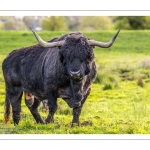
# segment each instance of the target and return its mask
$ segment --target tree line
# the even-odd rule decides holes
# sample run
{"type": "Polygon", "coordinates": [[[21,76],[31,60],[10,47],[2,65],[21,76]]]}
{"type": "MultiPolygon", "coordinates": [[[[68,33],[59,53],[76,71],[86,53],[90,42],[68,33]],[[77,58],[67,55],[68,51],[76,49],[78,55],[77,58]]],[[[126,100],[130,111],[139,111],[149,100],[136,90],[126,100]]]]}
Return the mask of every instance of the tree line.
{"type": "Polygon", "coordinates": [[[58,31],[90,31],[107,30],[120,29],[129,30],[133,30],[150,29],[150,16],[35,16],[25,16],[21,17],[13,16],[0,16],[0,30],[28,30],[32,27],[36,30],[58,31]]]}

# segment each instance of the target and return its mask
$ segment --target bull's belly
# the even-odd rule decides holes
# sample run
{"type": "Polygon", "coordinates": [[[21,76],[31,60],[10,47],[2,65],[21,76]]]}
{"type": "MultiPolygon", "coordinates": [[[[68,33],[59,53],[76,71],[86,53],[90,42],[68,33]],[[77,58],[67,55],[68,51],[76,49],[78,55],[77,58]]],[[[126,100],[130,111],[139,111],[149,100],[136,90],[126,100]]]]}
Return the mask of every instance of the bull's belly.
{"type": "MultiPolygon", "coordinates": [[[[57,98],[62,98],[68,105],[68,106],[72,108],[74,105],[75,101],[74,101],[72,92],[70,88],[71,87],[64,87],[66,88],[61,88],[59,89],[57,94],[57,98]]],[[[45,101],[46,100],[47,102],[47,98],[45,94],[29,93],[31,92],[25,91],[24,90],[25,94],[25,98],[26,100],[30,100],[32,99],[33,101],[34,97],[39,100],[41,101],[45,101]]],[[[83,94],[83,98],[86,93],[86,91],[85,91],[81,94],[83,94]]],[[[78,103],[78,105],[80,101],[81,102],[80,100],[78,103]]]]}
{"type": "MultiPolygon", "coordinates": [[[[35,97],[37,99],[42,101],[43,100],[47,99],[46,94],[45,95],[43,91],[43,93],[31,91],[28,89],[23,88],[24,94],[25,92],[25,97],[26,99],[30,99],[32,96],[32,98],[35,97]]],[[[57,97],[57,98],[68,99],[72,97],[70,88],[69,87],[67,88],[63,88],[58,90],[57,97]]]]}
{"type": "Polygon", "coordinates": [[[43,100],[47,98],[45,93],[37,90],[35,91],[31,90],[33,89],[26,88],[21,89],[25,92],[23,93],[28,93],[26,94],[25,94],[26,99],[28,97],[26,95],[30,95],[30,97],[35,97],[37,99],[42,101],[43,100]]]}

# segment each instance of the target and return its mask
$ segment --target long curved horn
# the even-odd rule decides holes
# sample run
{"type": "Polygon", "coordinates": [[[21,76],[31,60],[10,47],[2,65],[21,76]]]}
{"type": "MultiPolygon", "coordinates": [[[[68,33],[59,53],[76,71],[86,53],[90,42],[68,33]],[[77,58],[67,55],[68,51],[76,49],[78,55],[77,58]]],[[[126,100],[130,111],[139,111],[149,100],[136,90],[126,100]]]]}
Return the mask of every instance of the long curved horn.
{"type": "Polygon", "coordinates": [[[51,43],[43,41],[35,31],[31,28],[30,28],[37,40],[41,46],[49,48],[47,47],[51,48],[53,47],[62,46],[64,43],[64,41],[52,42],[51,43]]]}
{"type": "Polygon", "coordinates": [[[97,46],[104,48],[107,48],[113,45],[114,42],[120,31],[119,29],[118,31],[110,41],[106,43],[101,42],[93,40],[88,40],[88,44],[90,45],[97,46]]]}

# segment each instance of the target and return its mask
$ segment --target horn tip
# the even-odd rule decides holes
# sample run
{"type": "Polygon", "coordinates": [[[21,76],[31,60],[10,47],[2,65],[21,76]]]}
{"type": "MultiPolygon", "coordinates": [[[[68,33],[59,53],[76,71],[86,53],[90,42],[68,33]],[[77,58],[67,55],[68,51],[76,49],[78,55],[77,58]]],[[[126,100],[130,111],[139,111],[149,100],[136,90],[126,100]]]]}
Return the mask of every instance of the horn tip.
{"type": "Polygon", "coordinates": [[[119,29],[113,38],[115,40],[118,35],[120,31],[120,29],[119,29]]]}
{"type": "Polygon", "coordinates": [[[117,32],[118,35],[120,31],[120,28],[117,32]]]}
{"type": "Polygon", "coordinates": [[[33,32],[36,32],[31,28],[30,26],[30,30],[33,32]]]}

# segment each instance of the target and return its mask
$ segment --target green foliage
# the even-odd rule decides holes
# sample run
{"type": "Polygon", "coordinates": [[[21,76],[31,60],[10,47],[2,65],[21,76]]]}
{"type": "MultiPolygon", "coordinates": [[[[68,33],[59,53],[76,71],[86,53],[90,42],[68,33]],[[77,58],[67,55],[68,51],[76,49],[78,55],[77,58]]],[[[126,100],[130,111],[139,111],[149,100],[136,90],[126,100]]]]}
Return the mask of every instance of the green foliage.
{"type": "Polygon", "coordinates": [[[118,16],[113,18],[114,22],[116,22],[116,27],[114,28],[119,29],[117,28],[122,29],[126,29],[135,30],[150,29],[150,16],[118,16]]]}
{"type": "Polygon", "coordinates": [[[14,20],[10,20],[6,22],[4,26],[5,30],[16,30],[17,28],[17,26],[15,25],[17,25],[15,21],[14,20]]]}
{"type": "Polygon", "coordinates": [[[29,30],[33,21],[34,23],[35,17],[33,16],[24,16],[23,18],[23,22],[26,26],[29,30]]]}
{"type": "Polygon", "coordinates": [[[67,30],[67,26],[65,20],[65,18],[61,16],[53,16],[45,18],[44,18],[41,23],[41,27],[45,30],[54,31],[63,31],[67,30]]]}
{"type": "MultiPolygon", "coordinates": [[[[81,126],[70,127],[72,118],[72,110],[62,99],[58,99],[58,109],[55,115],[55,123],[41,125],[36,123],[27,107],[25,106],[24,99],[22,99],[22,105],[21,120],[19,125],[15,126],[14,127],[12,119],[11,119],[7,126],[3,124],[5,90],[5,86],[1,68],[2,62],[9,52],[18,48],[32,45],[38,43],[31,32],[7,32],[1,31],[0,34],[0,83],[0,134],[93,134],[150,134],[150,96],[149,92],[150,82],[149,58],[150,52],[150,45],[149,43],[150,31],[121,31],[118,36],[115,43],[111,48],[105,49],[95,47],[95,58],[98,75],[94,84],[92,84],[92,89],[88,98],[83,107],[80,118],[81,126]],[[141,86],[143,82],[143,86],[141,86]]],[[[101,41],[109,41],[116,31],[105,31],[101,32],[84,32],[91,39],[95,39],[101,41]]],[[[63,34],[61,32],[39,32],[38,34],[45,40],[48,40],[63,34]]],[[[45,119],[48,113],[43,110],[41,105],[39,109],[41,116],[45,119]]]]}
{"type": "Polygon", "coordinates": [[[0,29],[1,31],[4,27],[3,23],[0,21],[0,29]]]}
{"type": "Polygon", "coordinates": [[[112,21],[110,17],[104,16],[83,16],[82,18],[81,16],[79,29],[83,31],[88,31],[103,30],[107,30],[112,28],[112,21]]]}
{"type": "Polygon", "coordinates": [[[25,25],[22,21],[16,20],[12,18],[10,18],[7,22],[2,25],[4,26],[3,29],[8,30],[26,30],[27,29],[25,25]]]}
{"type": "Polygon", "coordinates": [[[30,29],[31,26],[35,28],[37,27],[37,30],[41,30],[43,27],[43,30],[54,31],[92,31],[109,30],[116,29],[135,30],[150,29],[150,16],[51,16],[47,17],[43,16],[25,16],[21,18],[20,18],[16,16],[0,16],[0,30],[25,30],[30,29]]]}
{"type": "Polygon", "coordinates": [[[79,29],[80,22],[81,16],[67,16],[65,17],[67,26],[69,30],[74,31],[78,31],[79,29]]]}

